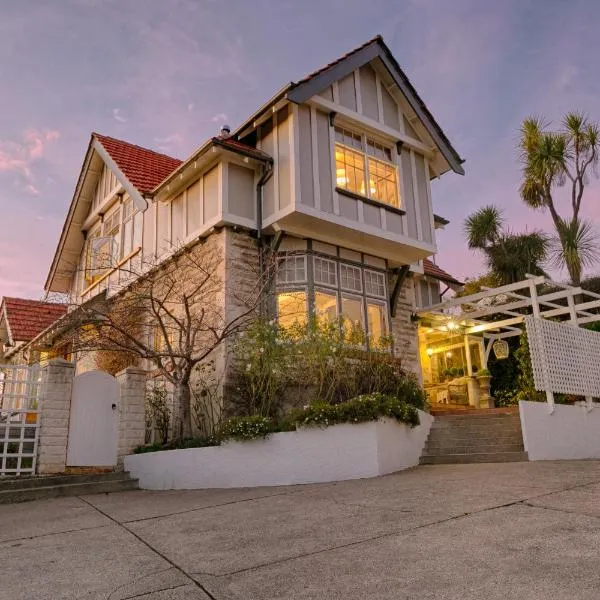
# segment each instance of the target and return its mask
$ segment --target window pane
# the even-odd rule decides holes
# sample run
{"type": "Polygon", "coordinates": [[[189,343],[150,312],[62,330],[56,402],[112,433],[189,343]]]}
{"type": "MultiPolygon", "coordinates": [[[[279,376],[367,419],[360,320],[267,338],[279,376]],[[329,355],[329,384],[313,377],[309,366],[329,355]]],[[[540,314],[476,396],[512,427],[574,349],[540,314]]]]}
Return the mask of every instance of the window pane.
{"type": "Polygon", "coordinates": [[[370,197],[393,206],[398,206],[398,188],[396,176],[396,170],[394,166],[381,161],[369,158],[369,175],[370,197]]]}
{"type": "Polygon", "coordinates": [[[305,325],[307,321],[307,296],[305,291],[295,291],[291,292],[282,292],[277,294],[277,303],[278,321],[281,327],[289,327],[295,324],[305,325]]]}
{"type": "Polygon", "coordinates": [[[315,291],[315,313],[318,317],[333,321],[337,320],[337,295],[320,291],[315,291]]]}
{"type": "Polygon", "coordinates": [[[291,256],[285,258],[278,263],[277,276],[278,283],[302,283],[306,281],[306,256],[291,256]]]}
{"type": "Polygon", "coordinates": [[[385,278],[384,274],[376,271],[365,270],[365,289],[367,294],[370,295],[379,297],[384,298],[386,297],[385,288],[385,278]]]}
{"type": "Polygon", "coordinates": [[[385,315],[385,306],[368,301],[367,304],[367,313],[369,336],[370,343],[372,347],[376,347],[380,344],[382,337],[387,336],[387,325],[385,315]]]}
{"type": "Polygon", "coordinates": [[[336,143],[335,153],[336,161],[336,185],[341,188],[346,189],[355,193],[364,193],[364,158],[362,153],[351,150],[336,143]]]}
{"type": "Polygon", "coordinates": [[[315,257],[314,260],[314,282],[328,285],[337,286],[337,281],[336,262],[331,260],[315,257]]]}
{"type": "Polygon", "coordinates": [[[340,264],[341,288],[346,290],[362,292],[362,286],[361,269],[350,265],[340,264]]]}
{"type": "Polygon", "coordinates": [[[362,335],[364,331],[364,323],[362,301],[358,299],[342,297],[342,305],[341,316],[343,321],[344,331],[347,338],[360,344],[362,335]]]}

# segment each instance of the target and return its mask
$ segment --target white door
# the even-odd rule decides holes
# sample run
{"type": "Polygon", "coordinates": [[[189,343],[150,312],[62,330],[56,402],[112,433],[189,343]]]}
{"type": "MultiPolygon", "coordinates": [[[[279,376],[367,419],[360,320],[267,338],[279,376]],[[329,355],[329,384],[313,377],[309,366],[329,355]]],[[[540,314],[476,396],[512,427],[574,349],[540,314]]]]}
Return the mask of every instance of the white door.
{"type": "Polygon", "coordinates": [[[117,461],[117,404],[119,396],[119,389],[117,380],[106,372],[98,371],[90,371],[74,377],[71,403],[67,457],[67,466],[114,466],[117,461]]]}

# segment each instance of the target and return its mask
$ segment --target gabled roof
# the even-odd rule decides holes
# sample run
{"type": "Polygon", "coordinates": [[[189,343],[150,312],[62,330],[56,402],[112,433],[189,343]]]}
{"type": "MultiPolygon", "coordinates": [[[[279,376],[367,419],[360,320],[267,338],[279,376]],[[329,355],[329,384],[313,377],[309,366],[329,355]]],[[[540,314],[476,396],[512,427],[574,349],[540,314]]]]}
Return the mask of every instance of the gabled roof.
{"type": "Polygon", "coordinates": [[[464,284],[445,271],[428,259],[424,259],[423,264],[424,274],[428,276],[446,283],[456,285],[463,286],[464,284]]]}
{"type": "Polygon", "coordinates": [[[238,135],[267,110],[280,101],[285,99],[298,104],[303,103],[336,81],[344,77],[355,69],[375,59],[379,58],[437,146],[452,170],[460,174],[465,174],[461,165],[464,161],[455,149],[400,66],[383,40],[383,36],[379,35],[306,76],[297,82],[292,82],[283,87],[279,92],[235,130],[234,134],[238,135]]]}
{"type": "Polygon", "coordinates": [[[44,302],[34,300],[8,297],[3,297],[0,318],[5,318],[12,343],[29,341],[57,320],[67,313],[67,305],[63,304],[44,302]]]}
{"type": "Polygon", "coordinates": [[[124,175],[139,192],[143,195],[149,192],[154,188],[181,164],[182,160],[124,141],[96,133],[91,134],[99,142],[114,161],[124,175]]]}

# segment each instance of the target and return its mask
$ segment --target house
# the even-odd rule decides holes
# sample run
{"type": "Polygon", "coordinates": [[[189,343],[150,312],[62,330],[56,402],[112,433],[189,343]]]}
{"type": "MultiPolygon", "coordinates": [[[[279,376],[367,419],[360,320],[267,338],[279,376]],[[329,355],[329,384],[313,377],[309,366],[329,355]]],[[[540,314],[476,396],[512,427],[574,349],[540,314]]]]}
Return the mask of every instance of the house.
{"type": "Polygon", "coordinates": [[[267,246],[280,256],[272,311],[281,324],[313,314],[338,315],[362,326],[372,343],[392,333],[395,352],[406,368],[419,373],[417,332],[411,318],[416,307],[437,303],[444,287],[458,287],[461,283],[430,261],[437,251],[435,230],[448,222],[434,214],[430,182],[449,172],[464,174],[461,158],[379,35],[297,82],[286,85],[233,131],[225,128],[182,161],[130,143],[93,132],[45,286],[46,291],[69,294],[76,305],[91,301],[103,292],[109,298],[129,283],[122,276],[151,256],[167,262],[176,248],[202,242],[206,248],[219,248],[232,267],[225,270],[224,291],[244,286],[241,265],[258,266],[261,249],[267,246]]]}
{"type": "Polygon", "coordinates": [[[12,297],[3,297],[0,306],[0,363],[25,364],[37,363],[48,358],[48,354],[28,353],[26,349],[31,341],[67,313],[67,305],[12,297]]]}

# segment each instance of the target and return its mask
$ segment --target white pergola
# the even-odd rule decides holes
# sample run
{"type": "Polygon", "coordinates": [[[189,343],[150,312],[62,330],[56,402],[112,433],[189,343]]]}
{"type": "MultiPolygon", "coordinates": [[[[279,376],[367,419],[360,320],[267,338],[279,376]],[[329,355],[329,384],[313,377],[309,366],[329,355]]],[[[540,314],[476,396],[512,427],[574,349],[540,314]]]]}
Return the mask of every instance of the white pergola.
{"type": "MultiPolygon", "coordinates": [[[[429,332],[463,337],[466,353],[468,375],[472,375],[471,357],[468,351],[469,344],[475,341],[479,342],[481,351],[481,365],[485,368],[494,342],[523,334],[523,328],[518,326],[523,324],[527,317],[563,322],[576,327],[596,321],[600,321],[600,295],[571,285],[555,282],[543,276],[528,276],[525,280],[511,284],[487,289],[471,295],[453,298],[428,307],[419,309],[416,313],[427,325],[429,332]]],[[[552,393],[547,386],[549,401],[552,393]]]]}

